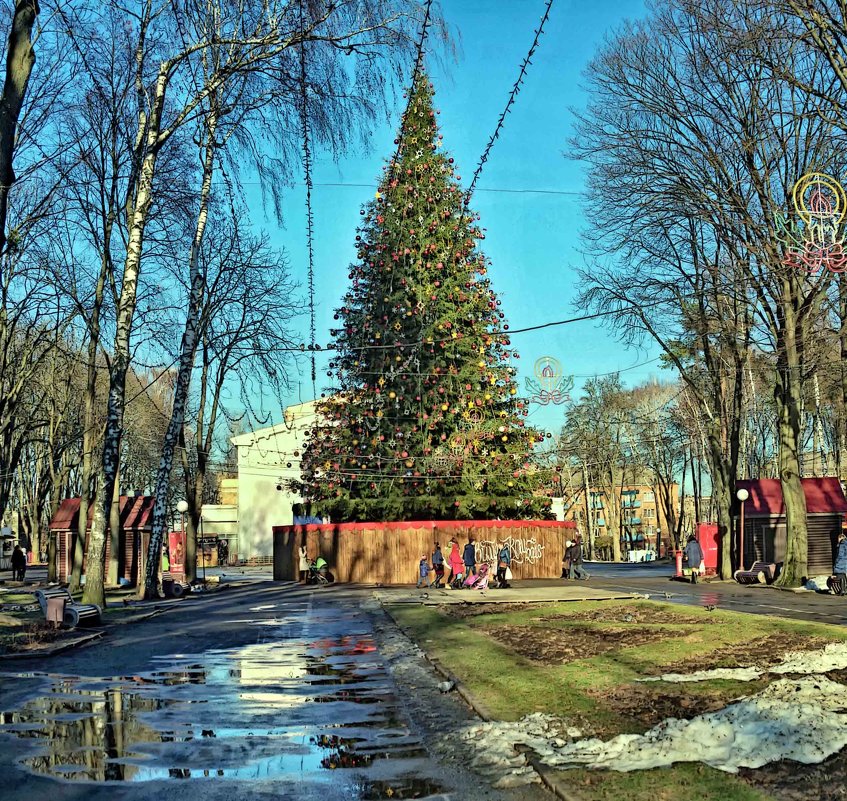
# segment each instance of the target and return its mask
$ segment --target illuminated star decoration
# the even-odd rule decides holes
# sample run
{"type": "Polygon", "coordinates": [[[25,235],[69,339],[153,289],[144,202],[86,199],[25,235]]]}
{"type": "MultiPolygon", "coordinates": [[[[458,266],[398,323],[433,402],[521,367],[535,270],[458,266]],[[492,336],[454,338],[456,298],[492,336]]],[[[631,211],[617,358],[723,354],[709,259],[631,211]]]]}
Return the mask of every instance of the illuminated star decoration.
{"type": "Polygon", "coordinates": [[[534,372],[536,379],[526,378],[526,387],[530,395],[529,401],[542,405],[560,405],[570,401],[570,393],[574,384],[573,376],[563,376],[561,364],[556,358],[549,356],[544,356],[536,360],[534,367],[534,372]]]}
{"type": "Polygon", "coordinates": [[[776,215],[777,239],[785,245],[784,265],[813,274],[825,269],[833,273],[847,272],[847,254],[844,247],[845,239],[843,223],[847,209],[847,197],[841,184],[830,176],[822,173],[812,172],[805,175],[796,182],[792,192],[792,202],[796,216],[803,226],[789,220],[787,215],[780,213],[776,215]]]}

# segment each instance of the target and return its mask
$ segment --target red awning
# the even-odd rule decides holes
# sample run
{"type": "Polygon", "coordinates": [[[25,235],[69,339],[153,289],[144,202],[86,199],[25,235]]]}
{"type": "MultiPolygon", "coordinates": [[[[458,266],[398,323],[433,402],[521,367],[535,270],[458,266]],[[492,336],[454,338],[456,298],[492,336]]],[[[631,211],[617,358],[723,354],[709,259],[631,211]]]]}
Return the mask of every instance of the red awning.
{"type": "MultiPolygon", "coordinates": [[[[152,496],[120,496],[120,517],[122,530],[147,530],[151,529],[153,504],[156,499],[152,496]]],[[[75,530],[78,526],[80,502],[80,498],[69,498],[61,501],[58,509],[49,526],[50,530],[75,530]]],[[[90,527],[94,507],[89,507],[88,514],[88,527],[90,527]]]]}
{"type": "MultiPolygon", "coordinates": [[[[835,477],[824,477],[822,478],[806,478],[800,479],[805,493],[808,514],[847,514],[847,502],[839,479],[835,477]]],[[[758,480],[743,480],[736,482],[736,489],[745,488],[749,493],[749,498],[745,503],[745,516],[752,517],[784,516],[784,507],[780,479],[760,479],[758,480]]]]}

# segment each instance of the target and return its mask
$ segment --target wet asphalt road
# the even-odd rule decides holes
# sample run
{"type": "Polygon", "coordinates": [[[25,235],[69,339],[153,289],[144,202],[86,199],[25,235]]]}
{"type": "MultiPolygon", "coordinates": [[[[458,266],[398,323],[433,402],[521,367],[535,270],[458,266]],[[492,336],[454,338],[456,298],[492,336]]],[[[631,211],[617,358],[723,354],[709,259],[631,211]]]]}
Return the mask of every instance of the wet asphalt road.
{"type": "MultiPolygon", "coordinates": [[[[666,562],[651,563],[586,563],[585,567],[591,577],[588,582],[593,586],[616,591],[648,594],[652,600],[702,606],[715,606],[726,610],[776,616],[841,625],[847,624],[847,598],[812,592],[790,592],[766,586],[742,586],[732,582],[701,582],[695,585],[672,580],[675,568],[666,562]]],[[[551,578],[538,583],[542,584],[556,584],[562,582],[551,578]]]]}
{"type": "Polygon", "coordinates": [[[145,622],[115,627],[102,643],[29,664],[20,661],[0,663],[0,767],[3,801],[51,801],[171,798],[213,800],[271,797],[328,801],[418,797],[458,790],[462,798],[499,798],[501,794],[462,785],[464,781],[445,780],[445,771],[429,756],[408,717],[405,702],[378,652],[372,620],[359,604],[368,594],[362,590],[335,588],[325,591],[260,583],[179,604],[177,608],[145,622]]]}

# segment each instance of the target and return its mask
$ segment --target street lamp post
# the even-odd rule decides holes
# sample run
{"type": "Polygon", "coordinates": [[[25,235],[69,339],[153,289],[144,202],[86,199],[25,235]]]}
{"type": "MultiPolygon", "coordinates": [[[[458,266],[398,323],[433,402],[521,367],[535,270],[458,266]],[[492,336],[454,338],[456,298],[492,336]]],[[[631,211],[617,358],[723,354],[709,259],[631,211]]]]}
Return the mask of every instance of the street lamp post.
{"type": "Polygon", "coordinates": [[[744,515],[745,503],[749,496],[748,489],[742,488],[737,491],[736,496],[740,503],[740,520],[739,543],[739,569],[744,571],[744,515]]]}

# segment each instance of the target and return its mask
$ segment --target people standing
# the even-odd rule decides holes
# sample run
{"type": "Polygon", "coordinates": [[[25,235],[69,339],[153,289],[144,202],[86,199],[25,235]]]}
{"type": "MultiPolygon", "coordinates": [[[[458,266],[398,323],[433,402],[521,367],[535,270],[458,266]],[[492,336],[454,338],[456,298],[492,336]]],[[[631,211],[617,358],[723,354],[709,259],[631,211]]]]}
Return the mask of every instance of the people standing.
{"type": "Polygon", "coordinates": [[[468,542],[464,547],[462,559],[465,569],[465,577],[475,574],[476,559],[475,544],[474,546],[475,540],[473,536],[470,536],[468,542]]]}
{"type": "Polygon", "coordinates": [[[508,581],[507,570],[510,571],[511,559],[510,549],[505,542],[501,542],[501,547],[498,556],[497,573],[496,575],[499,588],[510,588],[508,581]]]}
{"type": "Polygon", "coordinates": [[[299,548],[299,583],[304,584],[307,578],[309,570],[309,562],[307,548],[304,542],[299,548]]]}
{"type": "Polygon", "coordinates": [[[693,534],[688,536],[688,541],[684,551],[685,556],[692,575],[692,581],[695,582],[698,575],[705,573],[704,557],[702,549],[699,543],[693,534]]]}
{"type": "MultiPolygon", "coordinates": [[[[218,565],[226,565],[228,561],[229,549],[227,540],[221,539],[218,542],[218,565]]],[[[179,561],[181,562],[181,558],[179,561]]]]}
{"type": "Polygon", "coordinates": [[[428,585],[428,575],[430,570],[426,553],[421,555],[419,565],[419,573],[416,588],[420,588],[428,585]]]}
{"type": "Polygon", "coordinates": [[[843,530],[838,537],[837,551],[834,566],[834,573],[839,582],[840,588],[839,595],[843,595],[847,594],[847,534],[843,530]]]}
{"type": "Polygon", "coordinates": [[[583,570],[583,561],[581,537],[578,535],[572,544],[571,549],[570,561],[571,569],[571,577],[577,580],[586,580],[590,577],[588,573],[583,570]]]}
{"type": "Polygon", "coordinates": [[[445,562],[444,557],[441,551],[440,544],[436,542],[432,557],[432,564],[434,575],[430,585],[436,588],[441,588],[444,579],[445,567],[445,562]]]}
{"type": "Polygon", "coordinates": [[[26,555],[19,545],[15,545],[11,558],[11,563],[13,575],[13,580],[24,582],[27,563],[26,562],[26,555]]]}
{"type": "Polygon", "coordinates": [[[565,579],[570,579],[571,557],[573,543],[569,538],[565,544],[565,551],[562,560],[562,573],[560,578],[565,579]]]}
{"type": "Polygon", "coordinates": [[[463,564],[462,557],[459,551],[459,546],[454,537],[451,541],[451,550],[448,559],[451,572],[448,582],[448,586],[452,586],[455,579],[463,573],[463,564]]]}

